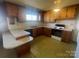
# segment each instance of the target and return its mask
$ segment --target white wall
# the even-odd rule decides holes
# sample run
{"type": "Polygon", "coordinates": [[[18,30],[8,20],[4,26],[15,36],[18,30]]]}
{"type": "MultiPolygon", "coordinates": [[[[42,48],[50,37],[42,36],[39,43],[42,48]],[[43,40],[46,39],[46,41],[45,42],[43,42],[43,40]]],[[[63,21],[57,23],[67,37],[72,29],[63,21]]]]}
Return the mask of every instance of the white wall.
{"type": "Polygon", "coordinates": [[[56,23],[57,24],[63,24],[67,26],[65,27],[73,27],[74,28],[75,27],[76,19],[72,19],[74,20],[65,20],[57,21],[54,23],[46,23],[44,24],[45,26],[54,27],[56,23]]]}
{"type": "Polygon", "coordinates": [[[77,41],[77,46],[75,54],[75,58],[79,58],[79,34],[78,32],[77,41]]]}
{"type": "MultiPolygon", "coordinates": [[[[76,28],[76,19],[70,19],[72,20],[68,19],[70,20],[61,20],[57,21],[54,23],[44,23],[44,26],[52,27],[51,28],[55,26],[55,24],[65,24],[66,26],[66,28],[70,28],[74,29],[74,32],[76,30],[75,26],[76,28]]],[[[76,37],[75,39],[76,35],[75,37],[76,33],[75,34],[73,33],[74,34],[73,37],[74,35],[73,40],[74,41],[76,42],[76,37]]]]}

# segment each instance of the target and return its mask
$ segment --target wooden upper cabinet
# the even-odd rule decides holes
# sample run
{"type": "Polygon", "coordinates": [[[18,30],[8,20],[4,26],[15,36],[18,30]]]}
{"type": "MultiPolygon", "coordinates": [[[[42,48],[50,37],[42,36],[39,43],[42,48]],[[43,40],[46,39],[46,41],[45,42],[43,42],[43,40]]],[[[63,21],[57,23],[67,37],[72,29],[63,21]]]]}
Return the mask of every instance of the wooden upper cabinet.
{"type": "Polygon", "coordinates": [[[71,6],[67,8],[67,18],[70,19],[75,18],[76,14],[76,7],[75,6],[71,6]]]}
{"type": "Polygon", "coordinates": [[[25,20],[26,15],[25,17],[26,12],[25,14],[25,8],[21,6],[20,5],[18,11],[18,15],[19,21],[23,22],[21,21],[25,20]]]}
{"type": "Polygon", "coordinates": [[[45,14],[44,12],[44,22],[54,22],[55,16],[51,10],[49,12],[48,10],[45,14]]]}
{"type": "Polygon", "coordinates": [[[18,9],[17,5],[10,3],[6,3],[6,7],[8,16],[17,16],[18,14],[18,9]]]}
{"type": "Polygon", "coordinates": [[[44,16],[44,21],[47,22],[54,22],[56,20],[61,20],[74,19],[75,18],[77,13],[76,14],[76,10],[77,6],[75,5],[76,6],[71,6],[63,8],[57,13],[55,13],[55,12],[51,10],[46,12],[44,16]]]}
{"type": "Polygon", "coordinates": [[[49,12],[45,12],[47,13],[44,13],[44,22],[49,22],[50,18],[49,12]]]}
{"type": "Polygon", "coordinates": [[[60,20],[68,18],[66,17],[67,9],[68,8],[64,8],[60,10],[58,15],[57,18],[58,19],[60,20]]]}
{"type": "Polygon", "coordinates": [[[75,18],[76,14],[76,6],[70,6],[65,8],[64,8],[60,10],[58,19],[62,19],[60,20],[64,19],[63,20],[67,19],[71,19],[75,18]]]}
{"type": "Polygon", "coordinates": [[[52,10],[50,12],[50,22],[54,22],[56,18],[56,16],[52,10]]]}

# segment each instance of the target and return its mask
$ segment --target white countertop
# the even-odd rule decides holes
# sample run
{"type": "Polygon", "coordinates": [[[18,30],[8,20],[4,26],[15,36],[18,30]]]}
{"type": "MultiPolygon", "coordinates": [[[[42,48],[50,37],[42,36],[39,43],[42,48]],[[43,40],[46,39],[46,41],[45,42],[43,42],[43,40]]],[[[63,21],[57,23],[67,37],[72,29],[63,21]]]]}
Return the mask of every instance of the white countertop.
{"type": "Polygon", "coordinates": [[[22,38],[23,39],[16,40],[16,38],[12,36],[13,35],[9,32],[5,32],[4,34],[3,32],[3,47],[6,49],[12,49],[22,45],[27,43],[33,40],[34,39],[30,36],[22,38]]]}
{"type": "Polygon", "coordinates": [[[27,32],[23,30],[18,29],[20,30],[16,29],[17,30],[11,30],[10,28],[9,32],[10,31],[12,35],[16,38],[18,38],[22,36],[27,36],[31,33],[29,32],[27,32]]]}
{"type": "MultiPolygon", "coordinates": [[[[37,26],[35,27],[28,27],[25,29],[24,30],[37,28],[42,27],[50,28],[51,29],[55,29],[55,27],[54,26],[50,27],[52,26],[37,26]]],[[[69,27],[70,28],[59,29],[61,30],[68,31],[72,31],[73,29],[69,27]]]]}
{"type": "MultiPolygon", "coordinates": [[[[68,31],[72,31],[74,29],[70,28],[65,28],[63,29],[59,29],[61,30],[68,31]]],[[[54,29],[54,27],[51,27],[45,26],[43,27],[54,29]]]]}

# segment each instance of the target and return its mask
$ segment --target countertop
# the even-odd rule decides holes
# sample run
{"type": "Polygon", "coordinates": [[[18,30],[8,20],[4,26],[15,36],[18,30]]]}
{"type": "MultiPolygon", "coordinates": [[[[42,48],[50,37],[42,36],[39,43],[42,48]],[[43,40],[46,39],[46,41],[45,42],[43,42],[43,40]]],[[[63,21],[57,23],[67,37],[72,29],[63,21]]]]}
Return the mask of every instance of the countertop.
{"type": "Polygon", "coordinates": [[[13,37],[13,36],[10,32],[6,32],[4,33],[3,34],[3,47],[6,49],[12,49],[20,46],[27,43],[32,41],[34,39],[30,36],[27,36],[18,40],[17,41],[15,37],[13,37]]]}
{"type": "MultiPolygon", "coordinates": [[[[52,29],[56,29],[54,27],[44,26],[38,26],[34,27],[27,28],[24,30],[30,29],[39,28],[40,27],[44,27],[52,29]]],[[[58,29],[61,30],[68,31],[72,31],[74,29],[70,28],[65,28],[63,29],[58,29]]]]}
{"type": "Polygon", "coordinates": [[[11,30],[12,29],[9,30],[12,35],[16,38],[18,38],[22,36],[26,36],[30,35],[30,33],[26,31],[19,29],[13,30],[15,29],[11,30]]]}
{"type": "MultiPolygon", "coordinates": [[[[61,30],[68,31],[72,31],[74,29],[70,28],[65,28],[63,29],[58,29],[61,30]]],[[[44,27],[52,29],[56,29],[53,27],[44,26],[44,27]]]]}

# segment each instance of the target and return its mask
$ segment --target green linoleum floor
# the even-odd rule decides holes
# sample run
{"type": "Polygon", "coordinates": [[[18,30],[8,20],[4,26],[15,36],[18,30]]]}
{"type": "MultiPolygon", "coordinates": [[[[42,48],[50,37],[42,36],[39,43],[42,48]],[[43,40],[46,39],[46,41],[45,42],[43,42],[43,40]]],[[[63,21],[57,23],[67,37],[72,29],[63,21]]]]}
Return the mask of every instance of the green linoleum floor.
{"type": "Polygon", "coordinates": [[[43,36],[38,36],[40,37],[35,38],[32,43],[31,50],[31,55],[30,53],[31,57],[42,58],[61,58],[59,57],[64,58],[69,58],[74,57],[74,52],[72,51],[75,51],[76,47],[76,45],[72,43],[73,44],[70,44],[58,41],[55,39],[49,37],[43,36]]]}

